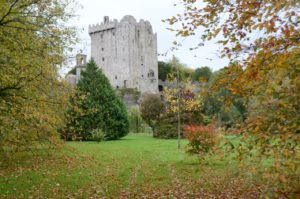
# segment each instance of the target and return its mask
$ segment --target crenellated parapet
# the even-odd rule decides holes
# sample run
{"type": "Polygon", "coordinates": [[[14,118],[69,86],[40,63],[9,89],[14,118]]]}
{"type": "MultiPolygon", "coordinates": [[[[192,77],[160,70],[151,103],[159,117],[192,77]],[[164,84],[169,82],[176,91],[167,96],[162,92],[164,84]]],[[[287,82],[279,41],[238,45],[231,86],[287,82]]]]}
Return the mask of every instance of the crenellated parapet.
{"type": "Polygon", "coordinates": [[[88,29],[90,35],[91,34],[92,34],[100,32],[107,30],[115,29],[116,27],[121,25],[124,24],[129,24],[145,28],[151,33],[153,34],[151,23],[148,21],[143,20],[141,19],[138,23],[136,20],[133,16],[129,15],[125,15],[120,21],[120,23],[117,19],[111,20],[110,20],[108,16],[105,16],[103,22],[100,24],[90,25],[88,29]]]}
{"type": "Polygon", "coordinates": [[[108,21],[104,21],[108,19],[105,19],[101,24],[91,25],[89,26],[88,30],[89,34],[93,34],[99,32],[112,29],[115,29],[118,24],[119,23],[117,19],[112,20],[114,21],[109,21],[109,18],[108,21]]]}

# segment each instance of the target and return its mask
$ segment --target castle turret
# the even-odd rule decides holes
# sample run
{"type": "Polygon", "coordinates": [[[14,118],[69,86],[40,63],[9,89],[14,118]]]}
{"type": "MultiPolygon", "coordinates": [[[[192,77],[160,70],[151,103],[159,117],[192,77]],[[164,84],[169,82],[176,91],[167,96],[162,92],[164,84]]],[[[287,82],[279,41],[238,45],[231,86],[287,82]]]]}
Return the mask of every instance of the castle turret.
{"type": "Polygon", "coordinates": [[[86,61],[87,57],[85,54],[77,54],[76,57],[76,65],[74,69],[69,72],[70,73],[66,75],[66,81],[68,82],[73,86],[75,86],[78,82],[80,78],[82,69],[83,70],[85,70],[86,65],[86,61]],[[75,68],[75,73],[74,71],[75,68]]]}
{"type": "Polygon", "coordinates": [[[76,57],[76,66],[85,66],[86,64],[86,62],[87,56],[83,54],[77,54],[76,57]]]}

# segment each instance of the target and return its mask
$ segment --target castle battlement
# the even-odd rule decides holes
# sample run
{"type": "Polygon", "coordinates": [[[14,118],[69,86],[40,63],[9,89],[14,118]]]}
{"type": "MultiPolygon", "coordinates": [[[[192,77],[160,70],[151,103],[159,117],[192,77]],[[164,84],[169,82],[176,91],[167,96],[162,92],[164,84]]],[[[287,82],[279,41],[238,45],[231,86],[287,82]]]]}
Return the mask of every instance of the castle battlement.
{"type": "Polygon", "coordinates": [[[117,19],[111,20],[110,21],[109,17],[105,16],[103,22],[100,23],[102,24],[90,25],[88,29],[89,34],[93,34],[95,33],[104,31],[114,29],[118,26],[120,26],[123,24],[130,24],[148,28],[153,35],[152,26],[150,22],[146,20],[146,21],[142,19],[138,22],[137,21],[134,17],[130,15],[125,15],[120,21],[120,23],[117,19]]]}

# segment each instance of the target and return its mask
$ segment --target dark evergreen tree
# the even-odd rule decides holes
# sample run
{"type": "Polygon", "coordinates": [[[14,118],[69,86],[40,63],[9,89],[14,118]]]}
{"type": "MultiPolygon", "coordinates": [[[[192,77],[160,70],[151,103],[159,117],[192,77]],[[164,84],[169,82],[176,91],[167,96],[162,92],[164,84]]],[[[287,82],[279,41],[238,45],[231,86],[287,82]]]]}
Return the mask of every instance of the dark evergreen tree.
{"type": "Polygon", "coordinates": [[[101,69],[98,68],[94,60],[92,58],[88,63],[85,71],[81,71],[81,78],[79,81],[74,95],[71,99],[71,108],[68,114],[68,122],[66,130],[69,140],[72,135],[72,139],[79,140],[93,140],[93,133],[101,131],[105,140],[111,140],[118,139],[128,134],[129,130],[129,125],[127,113],[125,106],[121,100],[116,94],[107,78],[103,73],[101,69]]]}

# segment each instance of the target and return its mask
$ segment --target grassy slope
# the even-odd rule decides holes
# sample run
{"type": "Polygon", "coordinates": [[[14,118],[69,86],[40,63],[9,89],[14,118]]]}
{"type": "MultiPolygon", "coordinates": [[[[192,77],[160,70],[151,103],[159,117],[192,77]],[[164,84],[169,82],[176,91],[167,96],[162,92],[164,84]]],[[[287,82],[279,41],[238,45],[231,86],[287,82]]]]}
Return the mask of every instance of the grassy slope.
{"type": "MultiPolygon", "coordinates": [[[[120,195],[126,197],[139,197],[142,195],[146,195],[159,197],[164,195],[173,196],[182,196],[182,191],[185,194],[194,194],[200,192],[206,192],[209,194],[223,196],[219,189],[227,192],[232,189],[232,185],[240,182],[237,180],[231,182],[232,176],[238,175],[236,169],[236,164],[227,160],[219,161],[211,159],[206,160],[210,164],[200,168],[198,157],[187,155],[183,149],[177,150],[177,140],[165,140],[155,139],[146,134],[132,134],[120,140],[99,143],[93,142],[72,142],[67,144],[72,148],[76,148],[75,152],[68,151],[56,153],[56,155],[42,160],[38,163],[32,164],[29,158],[26,165],[22,164],[17,167],[8,167],[0,171],[0,198],[27,197],[31,196],[36,197],[41,196],[45,196],[53,198],[103,196],[115,197],[120,195]],[[209,191],[199,190],[200,187],[209,191]],[[218,180],[217,184],[213,183],[218,180]]],[[[183,141],[183,148],[188,142],[183,141]]],[[[247,187],[240,189],[247,189],[247,187]]]]}

